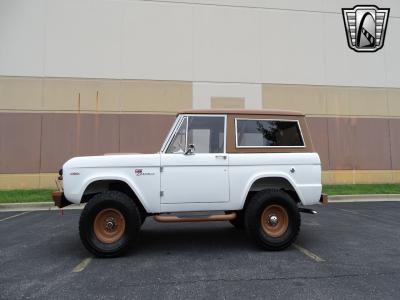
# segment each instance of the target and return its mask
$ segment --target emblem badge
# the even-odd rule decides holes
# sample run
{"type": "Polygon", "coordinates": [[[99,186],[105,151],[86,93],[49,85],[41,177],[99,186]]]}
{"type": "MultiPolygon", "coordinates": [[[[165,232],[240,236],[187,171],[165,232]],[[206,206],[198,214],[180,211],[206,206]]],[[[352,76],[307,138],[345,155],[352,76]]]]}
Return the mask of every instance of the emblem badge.
{"type": "Polygon", "coordinates": [[[153,172],[143,172],[143,169],[135,169],[135,175],[138,176],[146,176],[150,175],[151,176],[156,174],[153,172]]]}
{"type": "Polygon", "coordinates": [[[391,8],[379,8],[373,5],[358,5],[351,8],[343,8],[342,12],[346,33],[348,45],[351,49],[357,52],[375,52],[383,47],[389,14],[391,8]]]}

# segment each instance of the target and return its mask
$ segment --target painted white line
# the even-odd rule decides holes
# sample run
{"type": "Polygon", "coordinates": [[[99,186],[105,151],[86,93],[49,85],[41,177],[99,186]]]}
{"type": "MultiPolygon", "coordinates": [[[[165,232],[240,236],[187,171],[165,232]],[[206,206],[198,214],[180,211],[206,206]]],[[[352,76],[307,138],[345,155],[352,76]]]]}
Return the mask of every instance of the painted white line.
{"type": "Polygon", "coordinates": [[[355,214],[360,214],[360,213],[350,210],[339,208],[339,210],[350,213],[355,214]]]}
{"type": "Polygon", "coordinates": [[[317,262],[324,262],[325,260],[317,255],[306,249],[296,244],[293,244],[295,248],[305,255],[317,262]]]}
{"type": "Polygon", "coordinates": [[[339,210],[352,214],[361,216],[369,218],[373,218],[375,217],[366,214],[360,213],[356,211],[350,210],[339,208],[339,210]]]}
{"type": "Polygon", "coordinates": [[[0,219],[0,223],[2,221],[4,221],[20,216],[28,213],[32,211],[26,211],[15,215],[10,216],[3,219],[0,219]]]}
{"type": "Polygon", "coordinates": [[[318,222],[309,220],[305,221],[302,220],[302,225],[311,226],[320,226],[320,224],[318,222]]]}
{"type": "Polygon", "coordinates": [[[77,273],[82,271],[88,266],[92,259],[90,256],[89,258],[87,258],[82,261],[76,266],[74,268],[72,271],[73,273],[77,273]]]}

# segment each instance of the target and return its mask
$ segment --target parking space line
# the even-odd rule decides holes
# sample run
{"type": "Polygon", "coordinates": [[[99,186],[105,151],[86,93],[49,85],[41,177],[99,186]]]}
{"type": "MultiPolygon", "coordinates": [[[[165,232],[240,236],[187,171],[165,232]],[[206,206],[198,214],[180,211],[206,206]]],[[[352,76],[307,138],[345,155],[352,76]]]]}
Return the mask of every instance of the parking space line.
{"type": "Polygon", "coordinates": [[[89,258],[87,258],[82,261],[76,266],[74,268],[72,271],[73,273],[77,273],[82,271],[88,266],[92,259],[90,256],[89,258]]]}
{"type": "Polygon", "coordinates": [[[302,220],[302,225],[305,224],[303,225],[312,226],[320,226],[320,224],[318,222],[309,220],[305,221],[302,220]]]}
{"type": "Polygon", "coordinates": [[[325,260],[317,255],[306,249],[296,244],[293,244],[295,248],[305,255],[317,262],[324,262],[325,260]]]}
{"type": "Polygon", "coordinates": [[[358,215],[369,218],[374,218],[371,216],[366,214],[360,213],[356,211],[350,210],[339,208],[339,210],[352,214],[358,215]]]}
{"type": "Polygon", "coordinates": [[[32,212],[30,211],[26,211],[15,215],[10,216],[3,219],[0,219],[0,222],[5,221],[19,216],[32,212]]]}

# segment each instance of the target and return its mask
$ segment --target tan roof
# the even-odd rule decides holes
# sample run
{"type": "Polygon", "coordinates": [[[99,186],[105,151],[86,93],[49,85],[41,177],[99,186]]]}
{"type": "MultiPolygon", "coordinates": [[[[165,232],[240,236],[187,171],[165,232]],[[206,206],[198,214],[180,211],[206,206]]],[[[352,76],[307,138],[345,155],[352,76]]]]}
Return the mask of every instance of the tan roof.
{"type": "Polygon", "coordinates": [[[257,110],[235,109],[194,109],[190,110],[186,110],[177,113],[180,114],[233,114],[254,115],[283,115],[288,116],[286,115],[295,116],[304,116],[304,114],[300,112],[295,111],[275,110],[262,110],[264,109],[257,110]]]}

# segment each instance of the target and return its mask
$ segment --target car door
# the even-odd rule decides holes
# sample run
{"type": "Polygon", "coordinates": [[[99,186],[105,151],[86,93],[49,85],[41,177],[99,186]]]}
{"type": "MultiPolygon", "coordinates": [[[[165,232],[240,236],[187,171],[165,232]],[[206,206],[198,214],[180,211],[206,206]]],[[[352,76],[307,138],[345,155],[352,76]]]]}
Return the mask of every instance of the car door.
{"type": "Polygon", "coordinates": [[[178,129],[163,153],[161,153],[161,204],[207,203],[228,202],[229,200],[228,159],[226,152],[226,116],[222,115],[183,115],[178,129]]]}

